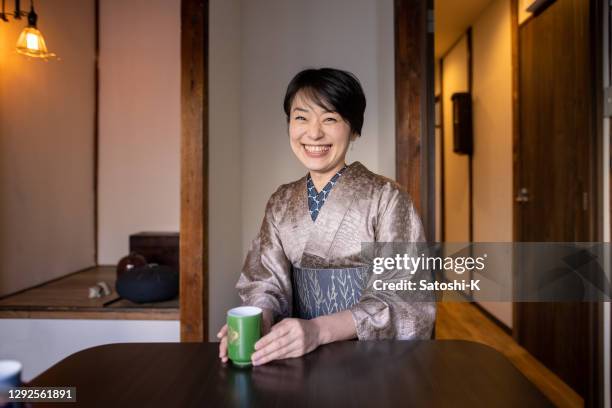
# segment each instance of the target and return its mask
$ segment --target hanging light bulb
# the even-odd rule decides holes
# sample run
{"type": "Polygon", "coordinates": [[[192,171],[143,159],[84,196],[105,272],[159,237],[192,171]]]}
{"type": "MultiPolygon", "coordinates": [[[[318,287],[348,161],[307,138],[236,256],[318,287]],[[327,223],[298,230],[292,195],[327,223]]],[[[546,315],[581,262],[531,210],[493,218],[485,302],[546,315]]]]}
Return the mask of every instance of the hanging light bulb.
{"type": "Polygon", "coordinates": [[[17,41],[16,50],[19,53],[30,57],[46,59],[52,58],[56,56],[56,54],[48,52],[44,38],[41,32],[37,28],[37,15],[34,10],[33,1],[31,1],[31,8],[28,14],[28,26],[23,29],[17,41]]]}

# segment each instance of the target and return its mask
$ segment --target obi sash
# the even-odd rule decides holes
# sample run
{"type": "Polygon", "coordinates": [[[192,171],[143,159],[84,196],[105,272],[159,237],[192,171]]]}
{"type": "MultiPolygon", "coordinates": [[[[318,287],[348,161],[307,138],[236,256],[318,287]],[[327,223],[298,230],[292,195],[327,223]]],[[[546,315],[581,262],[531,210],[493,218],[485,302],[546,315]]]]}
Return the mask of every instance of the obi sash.
{"type": "Polygon", "coordinates": [[[292,281],[294,305],[294,317],[309,319],[342,311],[350,308],[360,300],[361,294],[367,282],[369,266],[334,269],[326,269],[292,268],[292,281]]]}

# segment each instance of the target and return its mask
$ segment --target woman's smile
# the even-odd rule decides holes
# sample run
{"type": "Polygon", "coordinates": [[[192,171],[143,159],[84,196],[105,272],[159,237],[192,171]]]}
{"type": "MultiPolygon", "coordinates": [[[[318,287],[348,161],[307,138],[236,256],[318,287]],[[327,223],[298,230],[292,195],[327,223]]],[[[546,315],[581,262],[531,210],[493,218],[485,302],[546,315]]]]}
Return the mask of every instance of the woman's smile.
{"type": "Polygon", "coordinates": [[[326,156],[330,151],[332,146],[331,144],[321,145],[302,144],[306,155],[312,158],[320,158],[326,156]]]}

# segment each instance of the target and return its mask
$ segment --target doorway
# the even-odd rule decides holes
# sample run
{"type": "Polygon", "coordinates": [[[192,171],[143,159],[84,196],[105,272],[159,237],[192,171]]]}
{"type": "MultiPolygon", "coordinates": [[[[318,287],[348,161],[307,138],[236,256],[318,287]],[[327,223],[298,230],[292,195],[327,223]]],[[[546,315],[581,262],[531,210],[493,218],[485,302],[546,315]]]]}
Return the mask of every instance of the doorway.
{"type": "MultiPolygon", "coordinates": [[[[532,1],[469,1],[458,4],[437,0],[435,15],[451,15],[447,21],[436,20],[436,27],[447,37],[436,35],[436,45],[446,42],[436,53],[436,95],[441,106],[441,119],[435,123],[442,134],[437,145],[436,176],[437,239],[448,242],[491,242],[602,241],[600,195],[598,144],[601,134],[596,121],[601,118],[597,95],[602,88],[597,70],[599,54],[599,2],[560,0],[549,3],[533,15],[524,10],[532,1]],[[470,95],[473,125],[473,151],[466,154],[454,146],[452,96],[461,93],[470,95]],[[437,7],[447,7],[444,14],[437,7]]],[[[602,395],[601,370],[596,367],[603,358],[599,347],[601,322],[597,305],[585,303],[505,303],[485,304],[477,302],[495,320],[512,333],[518,344],[542,362],[585,399],[586,405],[595,405],[602,395]]],[[[511,275],[517,272],[508,266],[506,273],[511,275]]]]}

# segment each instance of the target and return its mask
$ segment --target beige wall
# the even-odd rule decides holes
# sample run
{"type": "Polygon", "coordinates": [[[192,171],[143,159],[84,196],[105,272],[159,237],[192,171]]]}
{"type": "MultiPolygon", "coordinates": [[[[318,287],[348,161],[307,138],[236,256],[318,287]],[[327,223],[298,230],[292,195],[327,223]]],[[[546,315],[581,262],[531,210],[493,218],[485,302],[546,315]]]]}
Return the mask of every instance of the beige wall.
{"type": "Polygon", "coordinates": [[[100,96],[99,191],[99,245],[98,262],[102,264],[114,264],[128,252],[128,239],[130,234],[144,230],[153,231],[179,231],[180,151],[180,0],[100,0],[100,96]]]}
{"type": "MultiPolygon", "coordinates": [[[[40,28],[51,51],[56,52],[62,60],[46,62],[30,59],[15,53],[15,44],[20,31],[27,24],[25,20],[0,23],[0,296],[31,286],[92,265],[94,261],[94,188],[93,184],[94,130],[94,0],[54,0],[54,2],[36,2],[40,28]]],[[[13,2],[7,2],[7,7],[12,10],[13,2]]]]}
{"type": "Polygon", "coordinates": [[[454,93],[468,91],[468,69],[467,38],[465,34],[458,43],[451,49],[443,60],[442,86],[443,98],[444,132],[444,158],[445,224],[445,242],[469,242],[469,193],[468,170],[468,156],[458,154],[453,152],[453,126],[452,103],[451,98],[454,93]]]}
{"type": "Polygon", "coordinates": [[[474,240],[482,242],[503,241],[512,242],[512,209],[513,205],[512,188],[513,173],[512,164],[512,73],[511,50],[510,4],[509,0],[495,0],[484,12],[473,26],[473,101],[475,146],[473,158],[474,182],[474,240]]]}
{"type": "Polygon", "coordinates": [[[209,145],[210,153],[209,176],[209,286],[210,307],[209,311],[210,327],[209,334],[211,342],[215,340],[217,331],[224,323],[226,310],[241,303],[235,288],[243,262],[242,243],[242,218],[241,141],[240,78],[241,74],[240,55],[240,38],[241,34],[240,17],[240,0],[210,0],[209,29],[209,96],[210,100],[209,117],[209,145]]]}
{"type": "MultiPolygon", "coordinates": [[[[473,109],[475,146],[473,160],[474,242],[511,242],[513,238],[513,225],[512,210],[513,206],[512,129],[512,94],[511,25],[510,0],[494,0],[483,12],[473,26],[473,109]]],[[[481,304],[508,326],[512,328],[512,303],[481,302],[481,304]]],[[[512,265],[500,263],[486,266],[501,271],[507,276],[512,276],[512,265]]]]}
{"type": "Polygon", "coordinates": [[[378,159],[377,172],[395,180],[396,175],[395,168],[395,71],[394,48],[394,17],[393,2],[389,0],[377,0],[376,21],[377,31],[377,58],[375,67],[378,73],[378,81],[376,85],[378,92],[377,116],[368,118],[377,122],[378,159]]]}

